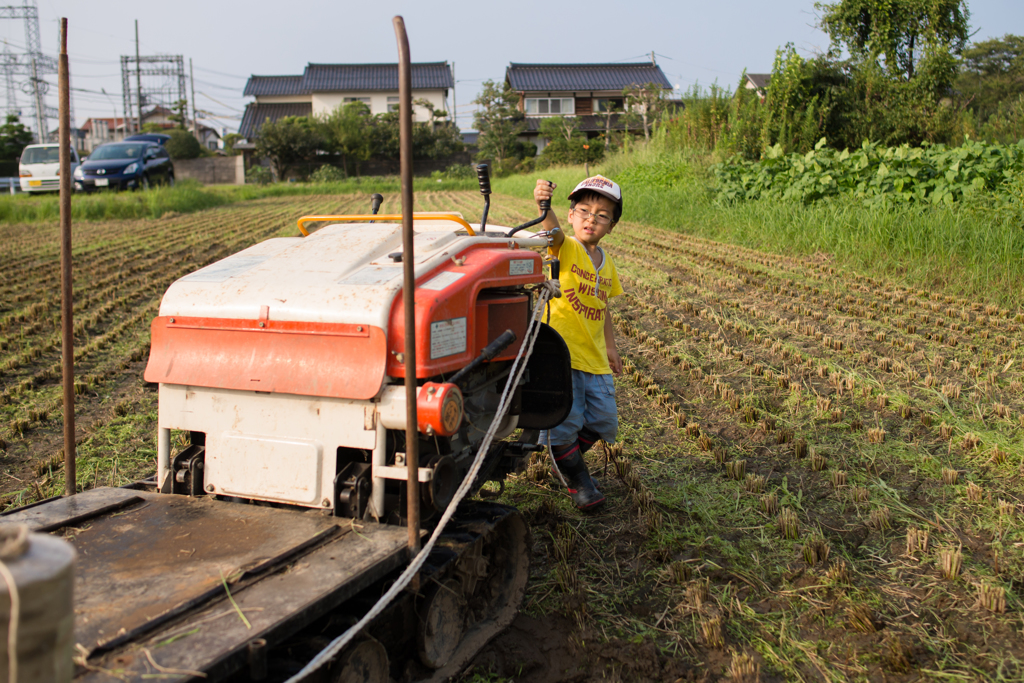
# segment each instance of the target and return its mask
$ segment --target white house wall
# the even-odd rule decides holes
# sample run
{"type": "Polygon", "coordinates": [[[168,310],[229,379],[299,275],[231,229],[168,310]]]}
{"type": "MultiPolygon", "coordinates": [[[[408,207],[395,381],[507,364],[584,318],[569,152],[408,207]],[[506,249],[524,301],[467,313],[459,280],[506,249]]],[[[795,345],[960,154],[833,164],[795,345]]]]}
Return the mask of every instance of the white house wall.
{"type": "MultiPolygon", "coordinates": [[[[345,98],[368,98],[371,111],[374,115],[388,112],[388,97],[398,97],[398,91],[354,91],[348,92],[314,93],[312,97],[312,110],[314,115],[325,115],[345,103],[345,98]]],[[[426,99],[437,109],[444,111],[448,110],[444,89],[436,90],[413,90],[412,99],[426,99]]],[[[426,122],[430,120],[430,113],[426,108],[413,105],[415,121],[426,122]]]]}

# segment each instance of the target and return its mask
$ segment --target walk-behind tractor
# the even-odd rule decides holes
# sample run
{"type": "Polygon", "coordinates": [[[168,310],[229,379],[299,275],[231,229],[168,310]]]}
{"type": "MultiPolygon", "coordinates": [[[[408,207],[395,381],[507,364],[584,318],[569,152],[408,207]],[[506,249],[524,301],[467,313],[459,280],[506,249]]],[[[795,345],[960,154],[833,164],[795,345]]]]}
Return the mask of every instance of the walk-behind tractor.
{"type": "MultiPolygon", "coordinates": [[[[301,217],[301,236],[270,239],[183,277],[168,288],[154,322],[146,381],[159,384],[158,474],[126,489],[102,488],[32,506],[0,518],[69,538],[78,552],[74,586],[76,681],[140,680],[156,674],[163,680],[446,680],[512,620],[524,594],[529,564],[528,527],[515,508],[461,498],[516,470],[537,446],[537,431],[559,424],[571,406],[569,355],[562,338],[541,322],[545,300],[557,293],[537,250],[546,240],[495,225],[471,224],[454,212],[383,216],[377,194],[367,215],[301,217]],[[433,529],[439,538],[420,557],[417,547],[433,529]],[[408,392],[402,381],[412,360],[416,374],[408,392]],[[405,291],[412,291],[413,315],[406,317],[405,291]],[[416,287],[402,285],[407,264],[416,287]],[[404,345],[410,319],[414,346],[404,345]]],[[[481,170],[481,191],[490,199],[486,169],[481,170]]]]}

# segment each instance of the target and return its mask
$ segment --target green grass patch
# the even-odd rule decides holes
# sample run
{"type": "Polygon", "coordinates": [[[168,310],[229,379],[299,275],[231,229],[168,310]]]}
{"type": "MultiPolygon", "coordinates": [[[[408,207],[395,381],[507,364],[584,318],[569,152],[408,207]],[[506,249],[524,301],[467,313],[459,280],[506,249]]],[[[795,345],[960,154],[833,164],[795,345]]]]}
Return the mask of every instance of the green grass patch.
{"type": "MultiPolygon", "coordinates": [[[[276,183],[264,185],[225,185],[204,187],[196,181],[184,180],[171,187],[159,187],[133,192],[106,191],[89,194],[75,194],[72,199],[72,221],[99,221],[131,219],[156,219],[168,214],[185,214],[255,199],[311,195],[350,195],[397,192],[401,191],[401,182],[397,176],[354,178],[330,183],[276,183]]],[[[59,195],[55,194],[39,195],[20,194],[13,196],[0,196],[0,223],[21,224],[52,224],[60,219],[59,195]]],[[[476,180],[414,178],[415,191],[454,191],[476,189],[476,180]]]]}

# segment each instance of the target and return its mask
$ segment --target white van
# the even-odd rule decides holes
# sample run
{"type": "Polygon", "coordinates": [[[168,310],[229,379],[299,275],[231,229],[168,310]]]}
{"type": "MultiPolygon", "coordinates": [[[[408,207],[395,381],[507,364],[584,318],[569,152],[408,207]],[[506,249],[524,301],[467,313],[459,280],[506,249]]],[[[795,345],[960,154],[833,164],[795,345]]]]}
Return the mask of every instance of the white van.
{"type": "MultiPolygon", "coordinates": [[[[24,148],[19,163],[20,188],[24,192],[36,192],[59,191],[59,144],[33,144],[24,148]]],[[[72,148],[71,153],[71,173],[81,164],[77,152],[72,148]]]]}

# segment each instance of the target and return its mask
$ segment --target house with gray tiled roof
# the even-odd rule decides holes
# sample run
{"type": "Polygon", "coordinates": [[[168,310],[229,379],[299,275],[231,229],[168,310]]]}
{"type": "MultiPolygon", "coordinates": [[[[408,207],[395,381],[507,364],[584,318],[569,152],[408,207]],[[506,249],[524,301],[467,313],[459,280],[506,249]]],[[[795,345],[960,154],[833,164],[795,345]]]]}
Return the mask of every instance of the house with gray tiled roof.
{"type": "MultiPolygon", "coordinates": [[[[252,75],[246,85],[243,95],[252,97],[256,100],[247,106],[238,132],[245,138],[251,140],[257,136],[260,127],[267,119],[274,121],[286,116],[326,115],[339,106],[355,101],[365,102],[373,114],[385,113],[398,108],[398,64],[317,64],[309,63],[301,75],[268,76],[252,75]]],[[[449,113],[448,93],[454,86],[451,68],[447,62],[411,64],[412,98],[428,100],[435,109],[449,113]]],[[[414,104],[414,118],[420,121],[430,121],[430,115],[426,108],[414,104]]]]}
{"type": "Polygon", "coordinates": [[[746,79],[743,87],[749,90],[754,90],[761,99],[764,100],[767,88],[770,83],[771,78],[771,74],[761,74],[745,73],[746,79]]]}
{"type": "Polygon", "coordinates": [[[579,130],[590,137],[596,137],[609,129],[626,130],[625,123],[613,113],[609,119],[603,113],[611,111],[623,111],[625,103],[622,91],[652,83],[671,91],[673,87],[657,64],[650,63],[548,64],[511,63],[506,70],[506,82],[519,96],[519,109],[525,114],[527,127],[522,139],[537,145],[539,152],[549,142],[539,136],[540,122],[546,116],[578,116],[580,121],[579,130]]]}

